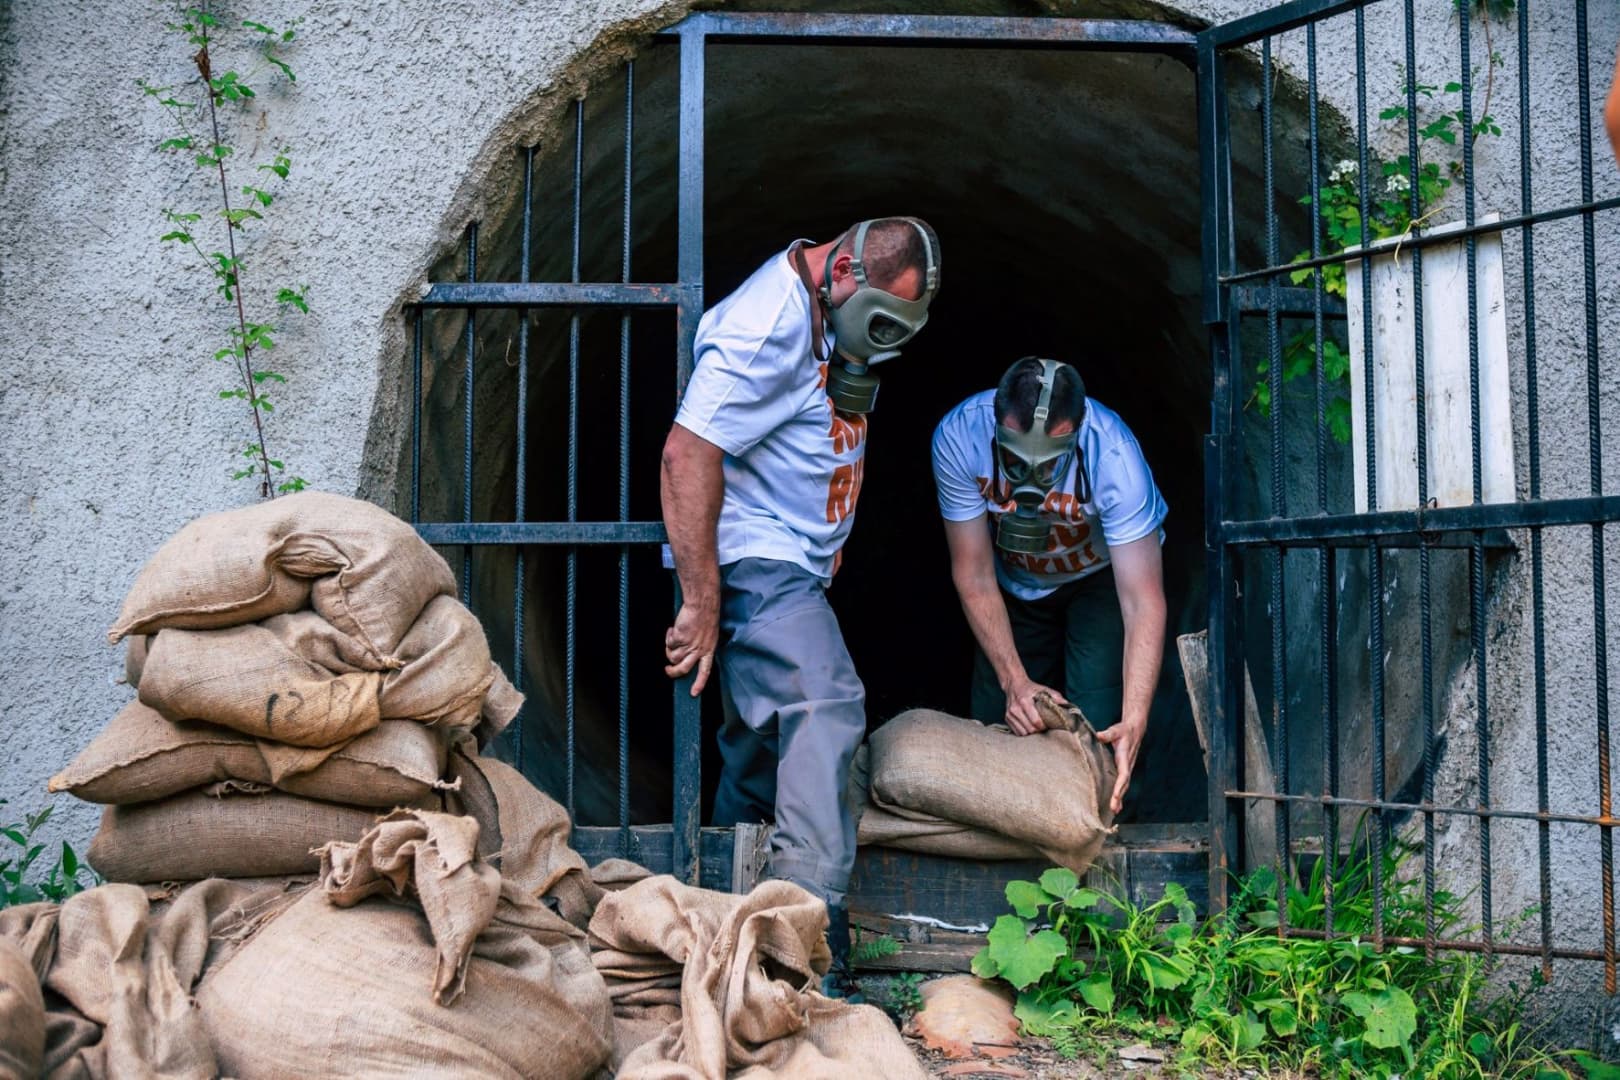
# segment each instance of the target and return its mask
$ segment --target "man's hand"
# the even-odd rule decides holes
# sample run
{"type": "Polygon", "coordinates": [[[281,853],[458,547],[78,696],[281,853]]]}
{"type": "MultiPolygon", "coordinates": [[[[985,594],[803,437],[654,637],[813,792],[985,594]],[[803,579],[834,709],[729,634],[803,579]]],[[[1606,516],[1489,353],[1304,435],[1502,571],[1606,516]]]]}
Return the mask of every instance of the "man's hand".
{"type": "Polygon", "coordinates": [[[711,607],[698,607],[684,602],[673,624],[666,632],[666,674],[673,679],[682,677],[697,667],[691,690],[692,697],[699,696],[707,683],[712,667],[719,636],[719,624],[718,611],[711,607]]]}
{"type": "Polygon", "coordinates": [[[1045,731],[1047,726],[1035,702],[1036,695],[1043,693],[1048,694],[1057,702],[1063,705],[1069,704],[1060,693],[1025,677],[1007,686],[1005,721],[1007,725],[1015,734],[1023,736],[1045,731]]]}
{"type": "Polygon", "coordinates": [[[1122,809],[1123,799],[1128,787],[1144,734],[1145,724],[1131,723],[1122,721],[1098,733],[1097,737],[1099,741],[1112,746],[1115,758],[1117,778],[1111,799],[1111,812],[1117,815],[1122,809]]]}

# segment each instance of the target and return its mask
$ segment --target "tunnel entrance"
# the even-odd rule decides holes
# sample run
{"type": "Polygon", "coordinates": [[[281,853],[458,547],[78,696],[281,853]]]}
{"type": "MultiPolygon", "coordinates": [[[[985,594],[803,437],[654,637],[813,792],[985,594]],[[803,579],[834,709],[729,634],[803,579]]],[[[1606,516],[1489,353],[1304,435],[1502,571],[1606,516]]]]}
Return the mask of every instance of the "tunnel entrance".
{"type": "Polygon", "coordinates": [[[601,77],[557,119],[553,137],[526,155],[509,204],[484,219],[435,269],[418,331],[420,461],[411,512],[460,571],[468,597],[529,698],[521,725],[498,750],[566,804],[584,827],[675,822],[676,851],[714,791],[719,700],[711,690],[696,717],[662,674],[662,635],[671,615],[672,577],[659,558],[658,453],[671,421],[697,315],[796,238],[826,239],[860,218],[899,213],[926,217],[943,238],[943,286],[928,327],[883,374],[856,523],[830,596],[868,693],[869,727],[917,705],[966,715],[973,644],[951,583],[929,462],[930,433],[947,410],[1032,352],[1075,363],[1093,397],[1118,411],[1137,435],[1170,508],[1164,557],[1169,615],[1165,660],[1135,787],[1127,821],[1195,823],[1208,813],[1206,776],[1173,640],[1206,624],[1203,436],[1209,427],[1210,373],[1201,309],[1199,150],[1190,35],[1163,23],[1000,18],[907,19],[937,35],[901,44],[837,32],[842,17],[700,15],[601,77]],[[681,120],[701,100],[701,143],[681,120]],[[967,26],[997,27],[994,41],[960,33],[967,26]]]}

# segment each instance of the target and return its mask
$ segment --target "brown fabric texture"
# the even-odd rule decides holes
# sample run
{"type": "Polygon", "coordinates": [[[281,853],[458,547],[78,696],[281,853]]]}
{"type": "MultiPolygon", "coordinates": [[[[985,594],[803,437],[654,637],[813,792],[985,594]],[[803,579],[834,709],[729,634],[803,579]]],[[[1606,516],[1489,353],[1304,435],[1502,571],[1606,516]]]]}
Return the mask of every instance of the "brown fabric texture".
{"type": "Polygon", "coordinates": [[[210,968],[197,993],[200,1010],[225,1074],[246,1079],[367,1074],[584,1078],[609,1061],[612,1032],[605,987],[587,958],[582,933],[476,860],[477,824],[469,819],[431,813],[396,813],[379,823],[356,844],[332,844],[323,853],[323,888],[306,894],[228,959],[210,968]]]}
{"type": "Polygon", "coordinates": [[[872,805],[870,798],[870,746],[863,742],[853,758],[847,797],[850,805],[856,807],[857,841],[859,846],[884,846],[939,856],[988,860],[1004,860],[1040,857],[1040,852],[1032,846],[997,834],[942,820],[921,821],[899,816],[872,805]]]}
{"type": "Polygon", "coordinates": [[[189,992],[221,943],[233,936],[225,927],[240,927],[259,917],[249,892],[229,882],[213,880],[188,891],[161,917],[152,916],[142,890],[132,885],[108,884],[71,897],[61,905],[39,904],[8,910],[0,920],[0,938],[33,955],[33,967],[47,969],[44,986],[50,993],[41,1068],[32,1074],[58,1078],[142,1077],[157,1080],[201,1080],[218,1076],[215,1059],[189,992]]]}
{"type": "Polygon", "coordinates": [[[571,825],[565,809],[538,789],[512,767],[496,759],[474,755],[471,740],[464,740],[451,754],[449,770],[457,789],[445,795],[451,809],[478,821],[478,854],[498,868],[504,881],[530,897],[551,896],[566,920],[579,927],[585,926],[602,892],[592,881],[585,860],[568,846],[571,825]]]}
{"type": "Polygon", "coordinates": [[[455,592],[455,580],[447,563],[409,525],[373,504],[329,493],[301,492],[239,509],[208,515],[188,524],[158,550],[139,573],[108,636],[114,642],[131,633],[148,633],[162,628],[211,629],[241,625],[310,606],[381,659],[389,657],[430,599],[455,592]]]}
{"type": "Polygon", "coordinates": [[[930,710],[911,710],[884,724],[869,737],[870,804],[886,814],[861,820],[866,842],[909,848],[911,839],[899,835],[909,821],[924,846],[916,850],[1000,859],[1016,845],[1027,845],[1057,863],[1083,875],[1113,829],[1109,802],[1115,775],[1112,753],[1092,735],[1089,726],[1019,737],[1000,725],[992,726],[930,710]],[[1000,839],[975,851],[975,834],[992,833],[1000,839]]]}
{"type": "Polygon", "coordinates": [[[0,935],[0,1080],[33,1080],[43,1073],[46,1031],[44,1003],[40,985],[29,958],[18,944],[0,935]]]}
{"type": "MultiPolygon", "coordinates": [[[[618,1074],[621,1080],[656,1078],[719,1080],[729,1076],[792,1078],[921,1078],[924,1074],[892,1025],[876,1008],[829,1001],[807,987],[828,967],[825,906],[801,887],[782,881],[765,881],[745,898],[686,887],[665,874],[604,895],[589,927],[593,942],[614,954],[646,953],[681,962],[680,1018],[625,1056],[618,1074]]],[[[636,1005],[638,1012],[657,1002],[636,1005]]]]}
{"type": "Polygon", "coordinates": [[[495,734],[514,716],[523,699],[500,674],[490,656],[486,637],[476,617],[452,596],[431,599],[386,664],[312,610],[276,616],[259,623],[217,630],[167,630],[152,637],[141,672],[140,699],[172,720],[202,719],[261,737],[306,747],[328,747],[373,727],[377,719],[408,719],[443,727],[472,729],[482,724],[495,734]],[[497,700],[486,710],[485,698],[492,693],[497,700]]]}
{"type": "Polygon", "coordinates": [[[311,851],[331,841],[358,839],[374,822],[379,811],[312,800],[278,792],[218,798],[194,791],[150,803],[107,807],[88,852],[88,862],[109,881],[144,882],[199,880],[210,877],[267,877],[313,872],[319,867],[319,857],[311,851]]]}
{"type": "Polygon", "coordinates": [[[140,702],[130,702],[75,760],[48,783],[50,792],[66,791],[90,802],[123,804],[152,801],[215,782],[237,780],[270,785],[293,794],[332,802],[389,808],[420,800],[440,787],[447,753],[440,735],[411,722],[387,721],[342,747],[310,771],[296,772],[301,754],[226,728],[200,722],[171,722],[140,702]]]}

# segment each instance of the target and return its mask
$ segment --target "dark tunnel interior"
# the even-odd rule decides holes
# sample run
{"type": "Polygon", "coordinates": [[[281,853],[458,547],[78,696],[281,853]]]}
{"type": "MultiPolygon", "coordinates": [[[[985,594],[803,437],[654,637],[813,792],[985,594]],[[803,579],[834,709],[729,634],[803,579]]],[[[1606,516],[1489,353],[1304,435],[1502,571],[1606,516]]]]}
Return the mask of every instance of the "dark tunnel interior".
{"type": "MultiPolygon", "coordinates": [[[[943,413],[1025,354],[1042,354],[1076,364],[1092,396],[1117,410],[1136,433],[1170,509],[1165,554],[1169,617],[1164,665],[1131,803],[1137,821],[1200,821],[1208,810],[1205,772],[1175,651],[1174,636],[1205,626],[1203,434],[1209,430],[1210,377],[1200,301],[1198,148],[1192,72],[1171,57],[1135,54],[808,45],[711,45],[705,118],[704,304],[709,307],[795,238],[826,239],[861,217],[904,212],[929,219],[943,241],[943,285],[928,325],[900,359],[884,366],[855,526],[830,595],[867,692],[870,727],[916,705],[966,714],[973,643],[952,587],[929,463],[930,434],[943,413]]],[[[528,312],[528,399],[518,400],[518,314],[491,312],[433,312],[424,327],[421,520],[461,520],[467,445],[471,445],[473,521],[516,519],[518,417],[522,416],[527,520],[619,520],[658,521],[658,455],[675,410],[674,319],[670,312],[593,312],[578,319],[554,310],[528,312]],[[475,380],[471,440],[467,440],[465,378],[470,348],[475,380]]],[[[523,667],[525,771],[572,807],[580,825],[616,824],[622,799],[633,823],[670,821],[672,689],[662,670],[662,635],[671,613],[671,578],[656,546],[584,548],[571,560],[559,546],[525,549],[521,585],[513,549],[479,548],[471,556],[473,602],[502,665],[523,667]],[[628,654],[620,656],[622,597],[628,654]]],[[[676,48],[650,45],[635,60],[629,281],[676,280],[676,48]]],[[[625,98],[623,69],[595,80],[583,106],[577,213],[579,281],[622,280],[625,98]]],[[[531,279],[567,282],[574,272],[575,113],[535,153],[531,279]]],[[[518,280],[523,208],[519,197],[479,226],[477,280],[518,280]]],[[[714,689],[705,699],[705,799],[718,776],[712,735],[721,711],[714,689]]],[[[466,247],[446,253],[431,279],[466,280],[466,247]]],[[[462,551],[444,551],[460,573],[462,551]]]]}

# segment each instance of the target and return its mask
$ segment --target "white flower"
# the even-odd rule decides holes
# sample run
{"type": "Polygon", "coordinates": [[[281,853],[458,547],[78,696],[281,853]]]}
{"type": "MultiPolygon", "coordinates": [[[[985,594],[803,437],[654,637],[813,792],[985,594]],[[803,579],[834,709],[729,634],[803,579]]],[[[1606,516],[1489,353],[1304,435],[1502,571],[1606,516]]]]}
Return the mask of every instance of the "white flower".
{"type": "Polygon", "coordinates": [[[1329,175],[1330,182],[1337,183],[1354,177],[1357,172],[1357,163],[1350,159],[1342,159],[1336,165],[1329,175]]]}
{"type": "Polygon", "coordinates": [[[1387,190],[1391,193],[1403,193],[1410,190],[1410,182],[1408,177],[1401,173],[1393,173],[1387,179],[1386,184],[1387,190]]]}

